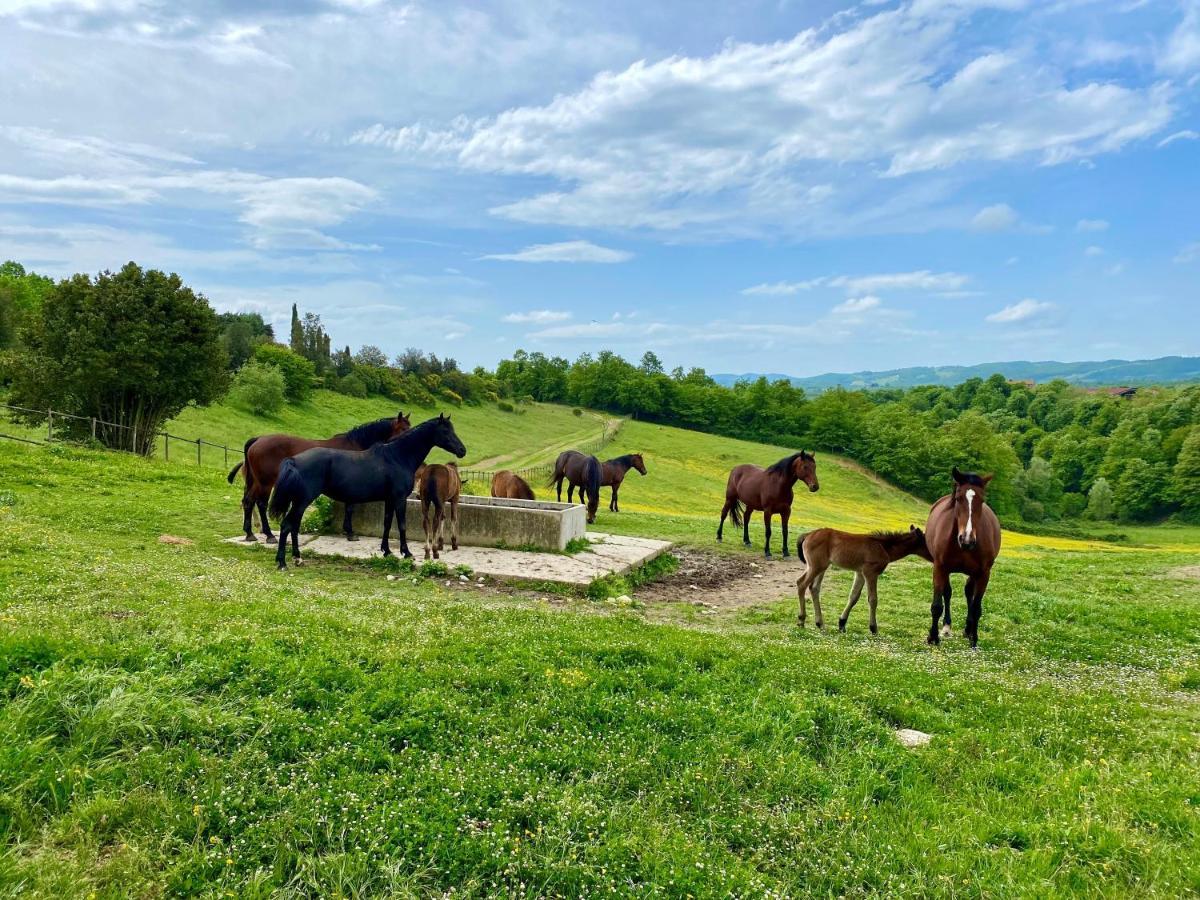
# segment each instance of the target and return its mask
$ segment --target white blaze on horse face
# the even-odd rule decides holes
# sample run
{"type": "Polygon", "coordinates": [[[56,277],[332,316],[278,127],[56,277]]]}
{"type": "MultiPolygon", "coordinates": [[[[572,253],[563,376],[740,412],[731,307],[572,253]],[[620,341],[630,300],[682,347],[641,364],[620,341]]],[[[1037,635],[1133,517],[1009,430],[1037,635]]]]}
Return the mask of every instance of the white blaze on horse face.
{"type": "Polygon", "coordinates": [[[966,493],[966,497],[968,505],[968,520],[966,526],[964,537],[967,543],[971,543],[975,540],[973,524],[973,505],[976,493],[973,489],[969,489],[966,493]]]}

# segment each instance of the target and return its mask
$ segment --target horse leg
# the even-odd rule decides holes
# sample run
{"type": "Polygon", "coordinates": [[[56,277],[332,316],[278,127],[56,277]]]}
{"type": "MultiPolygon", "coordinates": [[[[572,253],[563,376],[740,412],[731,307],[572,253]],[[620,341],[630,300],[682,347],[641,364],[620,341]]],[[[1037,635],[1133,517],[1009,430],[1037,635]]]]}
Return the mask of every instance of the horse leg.
{"type": "Polygon", "coordinates": [[[557,502],[562,503],[562,478],[561,476],[556,479],[557,497],[557,502]]]}
{"type": "Polygon", "coordinates": [[[396,523],[400,539],[402,556],[406,558],[412,558],[413,555],[410,550],[407,540],[406,527],[407,529],[407,503],[408,495],[393,500],[396,518],[396,523]]]}
{"type": "MultiPolygon", "coordinates": [[[[302,562],[298,540],[299,533],[304,511],[306,507],[302,508],[297,504],[293,504],[291,520],[289,524],[289,529],[292,545],[292,554],[295,565],[300,566],[302,562]]],[[[281,536],[279,542],[281,547],[285,542],[281,536]]]]}
{"type": "Polygon", "coordinates": [[[451,548],[454,552],[458,550],[459,536],[458,500],[451,501],[450,511],[451,521],[451,533],[452,539],[451,548]]]}
{"type": "Polygon", "coordinates": [[[286,539],[288,526],[290,520],[286,512],[280,523],[280,539],[277,546],[276,557],[276,565],[279,570],[287,570],[286,557],[286,539]]]}
{"type": "Polygon", "coordinates": [[[772,513],[768,510],[764,510],[764,528],[765,532],[764,551],[764,558],[771,558],[772,555],[770,547],[771,539],[771,521],[772,513]]]}
{"type": "MultiPolygon", "coordinates": [[[[395,503],[394,499],[389,497],[384,500],[384,512],[383,533],[381,543],[381,551],[383,556],[386,557],[393,555],[390,549],[389,542],[389,537],[391,529],[393,516],[395,509],[395,503]]],[[[404,514],[402,510],[401,515],[404,514]]]]}
{"type": "Polygon", "coordinates": [[[610,511],[615,512],[619,511],[617,502],[618,494],[618,487],[615,483],[612,487],[612,493],[610,501],[610,511]]]}
{"type": "MultiPolygon", "coordinates": [[[[952,634],[951,619],[951,601],[953,593],[952,585],[948,579],[943,598],[945,607],[941,635],[943,637],[950,637],[952,634]]],[[[964,595],[968,611],[970,607],[970,600],[973,590],[974,578],[968,577],[964,586],[964,595]]]]}
{"type": "Polygon", "coordinates": [[[977,649],[978,635],[978,625],[982,610],[982,601],[989,579],[988,575],[984,574],[970,580],[974,589],[969,592],[967,619],[964,634],[969,639],[972,649],[977,649]]]}
{"type": "Polygon", "coordinates": [[[862,571],[857,571],[855,576],[848,602],[841,615],[838,622],[839,632],[845,632],[845,627],[850,613],[860,598],[865,581],[862,571]]]}
{"type": "Polygon", "coordinates": [[[797,588],[799,603],[798,625],[803,628],[805,626],[807,611],[806,593],[813,579],[815,569],[810,564],[801,576],[797,580],[797,588]]]}
{"type": "Polygon", "coordinates": [[[880,572],[871,571],[866,575],[869,607],[870,611],[870,621],[869,626],[871,634],[876,635],[878,631],[876,616],[878,595],[877,594],[877,586],[880,572]]]}
{"type": "Polygon", "coordinates": [[[350,504],[346,504],[344,511],[344,515],[343,530],[348,541],[356,541],[360,538],[353,532],[353,515],[354,507],[350,504]]]}
{"type": "Polygon", "coordinates": [[[269,491],[265,496],[260,493],[256,499],[256,504],[259,514],[262,530],[264,534],[264,541],[267,543],[275,543],[276,537],[272,532],[270,525],[268,513],[268,507],[269,491]]]}
{"type": "Polygon", "coordinates": [[[790,556],[788,530],[790,515],[790,509],[786,509],[780,512],[780,516],[782,532],[782,555],[785,559],[790,556]]]}
{"type": "Polygon", "coordinates": [[[938,620],[943,611],[943,599],[950,589],[950,582],[949,573],[945,572],[935,562],[933,574],[933,598],[931,606],[932,623],[927,639],[927,643],[935,645],[940,642],[938,630],[938,620]]]}
{"type": "Polygon", "coordinates": [[[256,542],[257,540],[253,532],[253,517],[254,501],[250,494],[248,489],[245,489],[243,495],[241,502],[244,516],[243,526],[245,542],[256,542]]]}
{"type": "Polygon", "coordinates": [[[751,542],[749,532],[749,527],[752,510],[749,506],[747,506],[744,513],[743,520],[743,542],[745,546],[751,546],[751,542]]]}
{"type": "MultiPolygon", "coordinates": [[[[573,481],[568,481],[568,487],[567,502],[569,503],[573,502],[573,496],[575,488],[575,485],[573,481]]],[[[583,492],[581,487],[580,493],[582,501],[583,496],[583,492]]]]}
{"type": "Polygon", "coordinates": [[[719,525],[717,531],[717,541],[722,543],[723,537],[723,529],[724,523],[733,506],[733,502],[727,498],[724,505],[721,513],[719,525]]]}
{"type": "Polygon", "coordinates": [[[823,630],[824,625],[823,620],[823,615],[820,603],[820,592],[822,584],[826,571],[821,571],[813,580],[810,586],[810,592],[812,596],[814,609],[815,623],[818,630],[823,630]]]}

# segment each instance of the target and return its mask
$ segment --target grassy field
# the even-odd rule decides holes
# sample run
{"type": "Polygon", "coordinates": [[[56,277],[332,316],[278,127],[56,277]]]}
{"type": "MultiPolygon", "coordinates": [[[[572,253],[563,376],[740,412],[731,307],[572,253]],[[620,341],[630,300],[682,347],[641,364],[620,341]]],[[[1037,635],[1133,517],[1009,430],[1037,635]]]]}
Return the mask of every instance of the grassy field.
{"type": "MultiPolygon", "coordinates": [[[[100,452],[0,444],[0,896],[252,896],[609,895],[1179,896],[1200,891],[1200,642],[1196,627],[1199,530],[1174,529],[1160,550],[1010,535],[985,603],[979,654],[958,639],[927,649],[929,568],[907,560],[884,577],[877,638],[858,609],[845,636],[796,630],[794,597],[718,611],[675,602],[628,608],[582,600],[453,591],[434,581],[388,580],[372,566],[324,559],[280,577],[265,556],[219,542],[238,528],[237,493],[218,470],[100,452]],[[928,749],[905,751],[890,736],[897,725],[933,733],[928,749]],[[190,545],[159,544],[162,533],[186,537],[190,545]]],[[[629,475],[619,516],[602,511],[597,527],[711,546],[725,470],[735,461],[771,462],[784,451],[629,422],[610,452],[645,451],[650,476],[629,475]]],[[[925,505],[819,455],[820,494],[798,496],[795,524],[873,527],[922,521],[925,505]]],[[[454,413],[473,459],[527,453],[599,427],[552,408],[527,412],[512,429],[496,410],[454,413]]],[[[224,422],[233,441],[266,428],[217,408],[189,422],[209,434],[224,422]]],[[[825,587],[827,620],[837,616],[848,578],[825,587]]],[[[347,403],[337,427],[382,413],[347,403]]]]}

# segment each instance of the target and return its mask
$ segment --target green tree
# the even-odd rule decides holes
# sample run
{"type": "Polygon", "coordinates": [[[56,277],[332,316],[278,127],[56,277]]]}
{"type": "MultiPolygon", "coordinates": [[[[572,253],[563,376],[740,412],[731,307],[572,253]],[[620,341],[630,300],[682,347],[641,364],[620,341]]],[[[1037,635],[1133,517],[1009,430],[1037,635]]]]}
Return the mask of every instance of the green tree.
{"type": "Polygon", "coordinates": [[[291,320],[289,338],[289,348],[296,354],[303,356],[305,336],[297,305],[293,302],[291,313],[291,320]]]}
{"type": "Polygon", "coordinates": [[[131,261],[117,273],[102,272],[94,279],[81,273],[59,283],[46,296],[25,330],[26,350],[19,355],[14,373],[13,398],[16,404],[38,409],[52,408],[80,416],[94,417],[124,427],[99,429],[96,435],[108,445],[149,454],[164,423],[190,403],[206,404],[222,396],[229,385],[217,318],[205,298],[184,285],[177,275],[142,269],[131,261]]]}
{"type": "Polygon", "coordinates": [[[256,415],[267,415],[277,412],[285,403],[284,389],[285,384],[283,375],[278,368],[252,359],[240,369],[235,377],[230,396],[235,403],[248,409],[256,415]]]}
{"type": "Polygon", "coordinates": [[[315,381],[315,368],[309,360],[278,344],[262,344],[256,348],[254,358],[260,362],[276,367],[283,376],[285,397],[291,402],[301,402],[308,399],[313,392],[315,381]]]}
{"type": "Polygon", "coordinates": [[[1160,517],[1165,512],[1168,481],[1166,466],[1159,464],[1153,464],[1141,459],[1132,459],[1125,467],[1114,491],[1114,502],[1118,514],[1123,520],[1136,521],[1147,521],[1160,517]]]}
{"type": "Polygon", "coordinates": [[[1172,474],[1172,491],[1175,499],[1186,516],[1192,519],[1200,518],[1200,426],[1194,426],[1184,441],[1172,474]]]}
{"type": "Polygon", "coordinates": [[[30,318],[40,309],[46,295],[52,290],[54,283],[50,278],[26,271],[22,265],[14,261],[7,261],[0,265],[0,350],[16,344],[20,332],[30,318]]]}
{"type": "Polygon", "coordinates": [[[1088,493],[1086,513],[1089,518],[1097,520],[1108,520],[1112,518],[1114,513],[1114,504],[1113,491],[1107,479],[1101,477],[1096,479],[1088,493]]]}

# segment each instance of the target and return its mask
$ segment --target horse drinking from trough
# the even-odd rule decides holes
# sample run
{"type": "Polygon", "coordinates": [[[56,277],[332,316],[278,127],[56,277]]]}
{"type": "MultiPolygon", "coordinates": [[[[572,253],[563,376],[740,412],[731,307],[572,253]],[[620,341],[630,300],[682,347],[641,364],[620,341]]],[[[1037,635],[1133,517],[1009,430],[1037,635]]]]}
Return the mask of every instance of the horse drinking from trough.
{"type": "Polygon", "coordinates": [[[298,535],[304,511],[321,494],[346,504],[357,504],[382,500],[385,505],[381,548],[385,556],[390,556],[389,539],[393,515],[397,513],[402,555],[412,557],[406,538],[406,501],[413,489],[416,470],[435,445],[461,458],[466,455],[466,448],[456,434],[448,416],[440,415],[422,423],[392,440],[363,451],[313,448],[283,462],[269,506],[270,515],[281,520],[276,562],[279,569],[286,569],[286,538],[291,535],[294,560],[300,562],[298,535]]]}
{"type": "MultiPolygon", "coordinates": [[[[266,543],[272,543],[276,540],[271,530],[267,514],[268,500],[284,460],[310,449],[320,447],[344,450],[364,450],[392,439],[410,428],[409,417],[401,412],[394,418],[388,417],[363,424],[327,439],[310,439],[284,434],[269,434],[248,439],[244,448],[244,460],[236,464],[226,478],[232,484],[239,470],[243,469],[245,484],[242,501],[244,521],[245,542],[256,541],[252,528],[252,511],[257,506],[266,543]]],[[[344,530],[349,541],[357,539],[352,530],[352,508],[347,507],[344,522],[344,530]]]]}
{"type": "Polygon", "coordinates": [[[877,532],[867,535],[852,534],[824,527],[800,537],[797,543],[797,554],[806,567],[804,574],[796,581],[799,598],[798,624],[803,628],[806,620],[806,589],[812,594],[816,627],[823,629],[823,616],[820,604],[820,592],[823,579],[830,566],[855,571],[855,577],[849,600],[838,621],[839,631],[844,632],[849,615],[866,585],[870,612],[870,632],[875,635],[878,630],[876,617],[878,579],[890,563],[911,555],[917,555],[927,560],[931,560],[924,533],[914,525],[907,531],[877,532]]]}
{"type": "Polygon", "coordinates": [[[643,477],[647,474],[642,454],[636,453],[621,456],[602,462],[601,486],[610,486],[612,490],[609,509],[614,512],[619,512],[618,492],[626,474],[632,468],[638,471],[643,477]]]}
{"type": "Polygon", "coordinates": [[[1001,543],[1001,528],[997,517],[986,502],[986,490],[993,476],[961,472],[955,466],[952,472],[954,490],[933,504],[928,517],[925,533],[933,564],[933,598],[931,608],[932,625],[927,639],[930,644],[939,644],[938,619],[944,608],[943,635],[951,635],[950,603],[952,594],[950,575],[956,573],[966,574],[967,619],[964,633],[973,648],[977,647],[979,621],[982,609],[982,602],[1001,543]]]}
{"type": "Polygon", "coordinates": [[[603,467],[595,456],[587,455],[575,450],[569,450],[560,454],[556,461],[553,473],[547,484],[556,486],[558,502],[562,502],[562,485],[564,478],[568,483],[568,502],[573,502],[573,492],[577,486],[580,491],[580,500],[587,505],[587,523],[594,523],[599,502],[599,493],[603,476],[603,467]]]}
{"type": "Polygon", "coordinates": [[[439,551],[444,549],[445,506],[450,506],[449,515],[451,526],[451,550],[457,550],[459,531],[458,509],[462,483],[456,462],[444,464],[431,464],[420,468],[420,502],[425,543],[424,559],[439,558],[439,551]]]}
{"type": "Polygon", "coordinates": [[[491,482],[490,495],[495,498],[518,499],[531,501],[536,499],[534,492],[527,482],[510,470],[503,470],[494,474],[491,482]]]}
{"type": "Polygon", "coordinates": [[[757,509],[764,512],[765,535],[764,556],[770,558],[771,518],[776,512],[780,516],[783,534],[783,557],[789,556],[788,526],[793,498],[793,487],[798,480],[803,480],[811,492],[816,492],[819,488],[814,455],[801,451],[778,461],[765,469],[751,464],[740,465],[732,469],[727,481],[726,498],[717,532],[717,541],[723,540],[723,527],[727,515],[731,518],[735,526],[742,525],[744,532],[744,544],[750,546],[749,523],[752,512],[757,509]]]}

